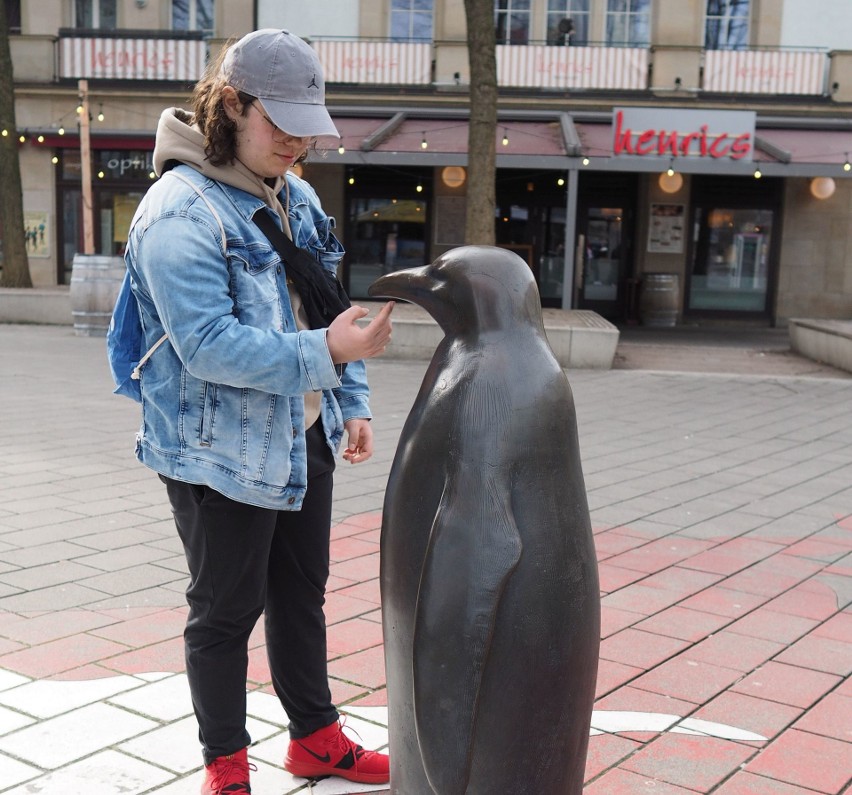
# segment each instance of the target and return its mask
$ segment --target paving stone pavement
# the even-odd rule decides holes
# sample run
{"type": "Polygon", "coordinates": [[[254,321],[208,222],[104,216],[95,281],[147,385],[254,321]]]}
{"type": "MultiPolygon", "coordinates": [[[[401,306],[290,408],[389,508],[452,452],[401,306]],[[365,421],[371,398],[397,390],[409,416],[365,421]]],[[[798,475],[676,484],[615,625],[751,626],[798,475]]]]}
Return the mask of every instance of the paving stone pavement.
{"type": "MultiPolygon", "coordinates": [[[[852,555],[852,380],[845,374],[807,367],[804,374],[720,364],[713,373],[668,371],[658,349],[649,360],[656,368],[569,372],[577,407],[581,451],[599,559],[603,615],[601,655],[585,791],[589,795],[717,793],[721,795],[798,795],[847,792],[852,774],[852,555]]],[[[137,405],[111,394],[103,340],[75,336],[71,327],[0,326],[0,791],[4,795],[142,795],[196,795],[201,781],[199,748],[185,681],[182,645],[186,572],[161,483],[132,457],[137,405]]],[[[338,468],[328,603],[330,671],[334,696],[367,746],[386,745],[386,704],[378,581],[378,543],[384,485],[397,440],[426,363],[379,360],[370,363],[378,454],[363,466],[338,468]]],[[[308,783],[280,770],[287,722],[270,688],[260,628],[251,640],[249,698],[254,794],[308,792],[308,783]]],[[[312,787],[316,795],[381,790],[328,779],[312,787]]],[[[701,350],[693,350],[678,370],[700,369],[701,350]]],[[[624,353],[620,367],[636,366],[639,350],[624,353]]]]}

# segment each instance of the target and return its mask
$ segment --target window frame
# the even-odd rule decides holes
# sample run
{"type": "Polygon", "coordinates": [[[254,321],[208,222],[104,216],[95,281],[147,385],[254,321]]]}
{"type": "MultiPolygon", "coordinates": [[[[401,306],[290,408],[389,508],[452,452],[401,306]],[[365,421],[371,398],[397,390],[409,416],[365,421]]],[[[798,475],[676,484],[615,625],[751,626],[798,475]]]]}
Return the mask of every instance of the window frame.
{"type": "Polygon", "coordinates": [[[752,5],[750,0],[707,0],[705,5],[703,45],[705,50],[743,50],[748,49],[750,44],[752,5]],[[736,20],[744,20],[744,30],[734,31],[737,41],[732,41],[732,23],[736,20]],[[715,41],[710,41],[710,21],[715,21],[719,26],[715,41]],[[711,7],[718,4],[724,4],[724,13],[711,14],[711,7]],[[745,6],[745,14],[731,13],[732,7],[745,6]],[[726,30],[724,37],[720,35],[722,30],[726,30]]]}
{"type": "Polygon", "coordinates": [[[389,15],[389,28],[388,33],[390,41],[405,42],[432,42],[434,38],[434,0],[391,0],[389,15]],[[407,35],[402,35],[394,32],[395,20],[407,18],[407,35]],[[423,22],[428,17],[429,36],[416,35],[418,27],[417,22],[423,22]],[[428,3],[428,8],[418,8],[417,6],[424,2],[428,3]]]}
{"type": "Polygon", "coordinates": [[[651,16],[652,10],[651,0],[607,0],[605,23],[605,38],[607,46],[650,47],[651,16]],[[626,10],[612,7],[619,3],[627,6],[626,10]]]}
{"type": "Polygon", "coordinates": [[[213,36],[215,32],[215,17],[216,9],[215,0],[172,0],[171,4],[170,15],[171,29],[175,31],[185,31],[189,32],[200,31],[206,39],[213,36]],[[187,19],[187,26],[184,28],[175,26],[175,13],[178,2],[185,2],[187,5],[186,13],[187,19]],[[199,27],[199,5],[209,3],[209,18],[210,28],[199,27]]]}
{"type": "Polygon", "coordinates": [[[530,41],[530,32],[532,16],[532,0],[494,0],[495,37],[497,45],[527,45],[530,41]],[[523,20],[522,34],[516,38],[516,28],[512,25],[513,20],[523,20]]]}
{"type": "Polygon", "coordinates": [[[590,0],[548,0],[545,18],[545,38],[548,44],[558,46],[566,44],[578,46],[588,45],[590,41],[591,15],[590,0]],[[571,19],[574,27],[566,43],[564,35],[558,33],[557,25],[561,20],[567,18],[571,19]]]}

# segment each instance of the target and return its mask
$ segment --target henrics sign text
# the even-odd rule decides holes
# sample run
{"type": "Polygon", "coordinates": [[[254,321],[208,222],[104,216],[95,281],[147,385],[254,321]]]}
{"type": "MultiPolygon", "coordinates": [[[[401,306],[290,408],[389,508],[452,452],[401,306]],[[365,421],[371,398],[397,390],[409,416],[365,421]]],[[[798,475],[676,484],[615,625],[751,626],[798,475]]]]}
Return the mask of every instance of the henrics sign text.
{"type": "Polygon", "coordinates": [[[613,155],[622,157],[697,158],[751,161],[753,155],[756,114],[751,111],[719,111],[629,108],[614,108],[613,113],[613,155]]]}

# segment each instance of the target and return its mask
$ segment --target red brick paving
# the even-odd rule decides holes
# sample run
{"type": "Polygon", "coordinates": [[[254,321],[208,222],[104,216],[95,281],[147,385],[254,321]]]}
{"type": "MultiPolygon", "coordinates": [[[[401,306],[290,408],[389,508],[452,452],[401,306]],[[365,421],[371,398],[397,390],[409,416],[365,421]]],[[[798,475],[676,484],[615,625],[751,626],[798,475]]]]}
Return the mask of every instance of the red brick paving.
{"type": "Polygon", "coordinates": [[[852,744],[794,729],[784,733],[744,767],[747,771],[796,785],[813,788],[820,792],[839,794],[852,776],[852,744]]]}
{"type": "MultiPolygon", "coordinates": [[[[720,724],[768,738],[761,742],[679,733],[673,725],[665,732],[626,728],[590,737],[586,795],[684,794],[743,795],[837,795],[849,782],[852,742],[852,684],[846,677],[852,668],[852,614],[841,611],[829,577],[819,579],[836,557],[827,547],[844,548],[852,519],[833,529],[842,534],[843,544],[833,536],[780,553],[778,539],[737,538],[720,544],[669,535],[651,541],[626,527],[596,532],[602,586],[602,638],[596,708],[599,712],[658,713],[720,724]]],[[[36,677],[79,680],[123,673],[184,670],[182,634],[187,608],[145,607],[102,611],[70,610],[20,616],[0,614],[0,668],[36,677]]],[[[379,513],[348,518],[333,528],[332,571],[326,603],[330,684],[336,703],[364,706],[386,706],[378,569],[379,513]]],[[[250,639],[249,687],[271,692],[262,625],[260,621],[250,639]]]]}

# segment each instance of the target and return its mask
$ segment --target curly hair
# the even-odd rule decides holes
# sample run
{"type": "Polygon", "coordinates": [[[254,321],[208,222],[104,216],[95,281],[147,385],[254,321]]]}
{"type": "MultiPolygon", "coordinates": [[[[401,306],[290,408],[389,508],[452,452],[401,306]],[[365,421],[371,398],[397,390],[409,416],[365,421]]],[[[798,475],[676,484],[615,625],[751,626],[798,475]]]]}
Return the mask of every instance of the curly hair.
{"type": "MultiPolygon", "coordinates": [[[[230,84],[222,72],[222,64],[228,49],[237,42],[238,38],[231,38],[222,48],[216,59],[209,63],[203,76],[195,86],[191,99],[194,115],[194,119],[205,139],[204,150],[208,160],[215,166],[220,166],[233,163],[236,158],[236,139],[237,125],[226,113],[222,99],[222,89],[230,84]]],[[[237,91],[237,96],[242,107],[241,115],[245,116],[248,112],[249,106],[258,99],[244,91],[237,91]]],[[[305,160],[308,154],[306,150],[295,162],[299,163],[305,160]]],[[[308,148],[315,150],[316,141],[314,139],[308,148]]]]}
{"type": "MultiPolygon", "coordinates": [[[[223,47],[215,60],[209,63],[202,78],[195,86],[191,100],[193,108],[195,121],[205,138],[205,153],[212,164],[218,166],[233,163],[236,158],[236,137],[237,125],[227,116],[222,99],[222,89],[229,83],[222,73],[222,64],[228,49],[238,40],[234,38],[228,41],[223,47]]],[[[242,107],[242,115],[247,114],[249,105],[256,99],[244,92],[238,92],[238,97],[242,107]]]]}

